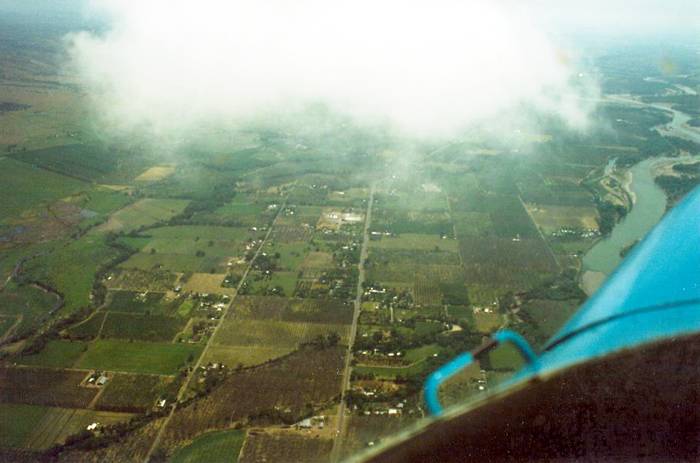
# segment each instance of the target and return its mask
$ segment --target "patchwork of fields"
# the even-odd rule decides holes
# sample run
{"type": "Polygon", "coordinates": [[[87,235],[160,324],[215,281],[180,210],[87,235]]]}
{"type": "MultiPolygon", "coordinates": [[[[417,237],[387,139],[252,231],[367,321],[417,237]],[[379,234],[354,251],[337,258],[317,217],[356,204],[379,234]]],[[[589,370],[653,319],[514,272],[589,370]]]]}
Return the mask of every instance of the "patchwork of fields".
{"type": "MultiPolygon", "coordinates": [[[[137,138],[123,142],[94,132],[92,124],[77,121],[79,94],[69,86],[50,83],[42,73],[41,83],[32,80],[2,91],[19,101],[0,101],[13,110],[1,116],[13,125],[0,135],[0,441],[0,460],[19,455],[42,459],[53,446],[59,461],[93,462],[135,460],[206,461],[328,461],[374,445],[425,415],[419,387],[427,374],[451,358],[482,343],[484,337],[504,327],[518,330],[537,346],[560,327],[585,298],[578,286],[582,255],[623,216],[629,204],[627,166],[654,154],[678,155],[678,147],[651,128],[669,120],[663,111],[633,109],[609,103],[595,114],[619,129],[577,135],[543,120],[541,133],[513,132],[493,144],[478,134],[437,147],[433,141],[407,144],[388,133],[355,126],[351,121],[309,108],[310,125],[303,119],[230,131],[202,127],[162,151],[137,138]]],[[[456,402],[491,387],[512,370],[516,357],[508,351],[483,361],[455,381],[444,397],[456,402]]]]}

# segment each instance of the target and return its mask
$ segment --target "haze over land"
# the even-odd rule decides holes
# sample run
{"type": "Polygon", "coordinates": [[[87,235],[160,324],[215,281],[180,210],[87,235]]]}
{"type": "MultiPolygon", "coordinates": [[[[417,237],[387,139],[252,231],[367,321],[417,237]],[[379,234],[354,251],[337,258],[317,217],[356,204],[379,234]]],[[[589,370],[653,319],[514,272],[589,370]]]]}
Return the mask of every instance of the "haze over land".
{"type": "MultiPolygon", "coordinates": [[[[537,350],[580,308],[592,283],[612,269],[664,212],[700,183],[700,43],[698,7],[688,1],[658,2],[452,1],[360,2],[272,1],[0,0],[0,460],[93,462],[130,461],[210,461],[238,456],[236,461],[338,461],[375,445],[427,415],[422,388],[427,375],[503,327],[519,332],[537,350]]],[[[445,404],[461,402],[495,387],[521,364],[507,352],[483,363],[444,391],[445,404]]]]}

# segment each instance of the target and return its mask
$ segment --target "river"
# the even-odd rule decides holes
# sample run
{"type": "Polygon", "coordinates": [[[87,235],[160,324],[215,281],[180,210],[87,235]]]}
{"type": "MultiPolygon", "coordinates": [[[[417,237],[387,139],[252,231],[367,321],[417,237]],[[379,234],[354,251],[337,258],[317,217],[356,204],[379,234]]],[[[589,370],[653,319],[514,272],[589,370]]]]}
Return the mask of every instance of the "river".
{"type": "MultiPolygon", "coordinates": [[[[655,165],[677,158],[668,158],[659,157],[643,160],[631,168],[632,178],[630,189],[634,195],[635,201],[631,210],[623,220],[615,226],[610,235],[596,243],[583,257],[583,271],[581,285],[585,292],[590,295],[600,286],[604,280],[619,264],[622,260],[620,253],[625,247],[644,237],[649,230],[659,221],[665,212],[666,204],[666,196],[662,189],[658,187],[654,180],[653,171],[655,165]]],[[[651,104],[647,105],[634,100],[615,98],[618,102],[622,101],[632,104],[649,106],[671,112],[674,118],[670,123],[657,128],[661,133],[689,139],[700,143],[700,132],[686,125],[687,121],[690,117],[686,114],[666,106],[651,104]]]]}

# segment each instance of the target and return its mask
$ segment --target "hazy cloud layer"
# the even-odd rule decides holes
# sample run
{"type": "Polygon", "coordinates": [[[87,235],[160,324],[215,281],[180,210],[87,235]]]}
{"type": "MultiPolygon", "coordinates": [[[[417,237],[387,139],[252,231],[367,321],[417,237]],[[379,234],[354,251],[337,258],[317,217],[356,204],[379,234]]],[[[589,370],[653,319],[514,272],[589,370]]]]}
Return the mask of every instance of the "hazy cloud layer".
{"type": "Polygon", "coordinates": [[[72,61],[106,121],[121,129],[147,127],[157,131],[182,128],[214,119],[234,120],[272,111],[293,111],[310,102],[321,102],[364,121],[389,122],[407,133],[422,135],[449,135],[467,125],[516,108],[531,106],[560,116],[573,126],[584,126],[588,109],[580,97],[595,92],[586,75],[580,75],[569,52],[558,48],[521,8],[492,0],[331,1],[327,0],[148,0],[96,0],[91,7],[109,15],[112,28],[103,34],[81,33],[69,37],[72,61]]]}

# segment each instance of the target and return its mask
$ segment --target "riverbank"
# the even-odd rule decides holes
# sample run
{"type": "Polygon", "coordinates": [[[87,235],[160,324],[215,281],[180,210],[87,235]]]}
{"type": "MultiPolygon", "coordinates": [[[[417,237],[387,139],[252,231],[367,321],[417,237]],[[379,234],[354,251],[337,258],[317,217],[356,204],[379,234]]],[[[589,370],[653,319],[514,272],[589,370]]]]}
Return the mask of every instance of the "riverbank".
{"type": "Polygon", "coordinates": [[[582,262],[582,271],[579,284],[586,294],[591,295],[614,270],[621,263],[622,259],[620,255],[621,251],[636,241],[642,239],[646,234],[662,217],[666,210],[666,194],[655,182],[656,167],[661,163],[678,160],[678,158],[662,158],[648,158],[634,165],[625,176],[626,181],[624,187],[629,193],[634,205],[623,219],[615,226],[610,234],[600,239],[584,256],[582,262]]]}

